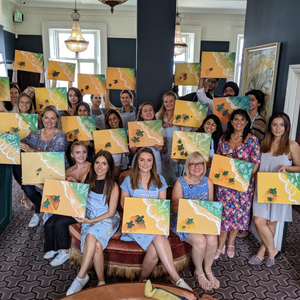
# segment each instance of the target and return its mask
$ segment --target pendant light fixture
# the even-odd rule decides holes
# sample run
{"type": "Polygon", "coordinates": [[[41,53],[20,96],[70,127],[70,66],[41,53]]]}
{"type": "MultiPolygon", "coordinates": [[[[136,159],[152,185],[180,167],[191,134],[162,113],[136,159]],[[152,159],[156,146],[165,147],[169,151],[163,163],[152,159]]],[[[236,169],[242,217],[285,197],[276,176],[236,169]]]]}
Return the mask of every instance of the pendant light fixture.
{"type": "Polygon", "coordinates": [[[80,26],[79,22],[80,16],[76,8],[76,0],[75,1],[75,7],[74,11],[71,15],[73,22],[72,28],[71,35],[67,40],[65,40],[66,47],[71,51],[76,53],[85,51],[87,49],[89,42],[84,39],[82,35],[80,26]]]}
{"type": "Polygon", "coordinates": [[[107,0],[97,0],[102,3],[110,6],[111,8],[111,13],[115,12],[114,11],[114,6],[122,4],[128,1],[129,0],[113,0],[115,1],[107,0]]]}
{"type": "Polygon", "coordinates": [[[187,49],[187,44],[185,43],[184,42],[182,38],[181,29],[180,27],[181,19],[178,12],[178,2],[176,8],[177,12],[176,13],[175,32],[175,37],[174,52],[174,56],[180,55],[184,53],[187,49]]]}

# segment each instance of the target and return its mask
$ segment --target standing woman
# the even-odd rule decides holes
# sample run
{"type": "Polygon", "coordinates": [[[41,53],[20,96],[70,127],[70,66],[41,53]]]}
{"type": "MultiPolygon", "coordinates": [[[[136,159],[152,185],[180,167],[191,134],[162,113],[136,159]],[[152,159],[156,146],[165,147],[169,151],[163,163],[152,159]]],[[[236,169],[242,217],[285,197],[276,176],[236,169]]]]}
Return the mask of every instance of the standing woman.
{"type": "Polygon", "coordinates": [[[81,92],[77,88],[73,87],[70,87],[67,93],[68,104],[68,108],[66,112],[67,115],[71,116],[75,115],[76,108],[78,103],[81,103],[83,100],[81,92]]]}
{"type": "MultiPolygon", "coordinates": [[[[155,161],[155,157],[152,150],[145,147],[138,150],[131,174],[127,176],[121,185],[121,206],[124,208],[125,197],[149,198],[158,199],[165,199],[167,186],[164,178],[157,173],[155,161]]],[[[122,234],[121,240],[128,241],[136,241],[146,252],[143,263],[140,277],[140,281],[146,281],[152,271],[160,259],[163,264],[172,278],[176,285],[184,288],[191,289],[179,276],[174,266],[172,253],[170,245],[166,237],[162,235],[139,234],[133,233],[122,234]]]]}
{"type": "Polygon", "coordinates": [[[81,232],[81,252],[83,252],[83,260],[78,274],[66,294],[67,296],[80,291],[88,281],[89,277],[87,273],[89,266],[92,261],[98,278],[98,285],[105,285],[104,270],[104,259],[103,252],[107,245],[110,239],[115,233],[119,227],[120,217],[116,210],[119,197],[119,187],[114,181],[114,162],[111,154],[107,151],[102,150],[97,153],[91,166],[90,172],[82,178],[82,182],[90,184],[85,218],[74,218],[77,222],[82,223],[81,232]]]}
{"type": "Polygon", "coordinates": [[[12,112],[16,112],[16,105],[17,99],[21,92],[20,88],[19,87],[16,83],[10,83],[10,97],[11,101],[10,102],[6,101],[4,104],[5,107],[7,111],[12,112]]]}
{"type": "Polygon", "coordinates": [[[262,91],[258,90],[251,90],[246,93],[245,96],[250,96],[250,112],[251,126],[250,126],[252,134],[256,136],[261,144],[261,142],[264,139],[267,126],[266,122],[262,115],[261,116],[261,111],[263,107],[265,98],[265,94],[262,91]]]}
{"type": "MultiPolygon", "coordinates": [[[[262,151],[261,162],[259,172],[279,172],[300,173],[300,146],[289,138],[290,132],[290,121],[289,116],[282,112],[277,112],[272,115],[269,121],[265,138],[261,146],[261,153],[262,151]]],[[[281,254],[275,247],[274,240],[277,222],[292,222],[292,205],[279,204],[259,203],[257,201],[257,190],[256,188],[253,204],[253,213],[255,225],[258,233],[262,241],[258,252],[249,260],[249,264],[254,265],[260,265],[264,259],[267,249],[268,251],[268,257],[266,263],[266,267],[272,267],[275,263],[276,258],[281,254]]]]}
{"type": "Polygon", "coordinates": [[[227,249],[227,255],[231,258],[233,258],[235,254],[235,247],[234,245],[236,236],[239,230],[247,230],[249,225],[252,200],[254,189],[254,176],[258,169],[260,161],[260,148],[258,140],[255,136],[251,134],[250,127],[251,122],[248,113],[242,109],[235,109],[232,113],[228,122],[228,126],[226,131],[220,139],[216,155],[217,154],[249,162],[254,163],[252,174],[247,192],[243,192],[217,185],[216,194],[217,201],[223,202],[222,220],[221,227],[221,233],[219,237],[218,250],[217,248],[215,259],[217,259],[221,253],[225,254],[225,244],[228,232],[229,234],[227,249]]]}
{"type": "Polygon", "coordinates": [[[19,113],[29,114],[33,114],[35,113],[34,106],[32,100],[32,99],[27,93],[23,92],[18,96],[16,104],[16,112],[19,113]]]}

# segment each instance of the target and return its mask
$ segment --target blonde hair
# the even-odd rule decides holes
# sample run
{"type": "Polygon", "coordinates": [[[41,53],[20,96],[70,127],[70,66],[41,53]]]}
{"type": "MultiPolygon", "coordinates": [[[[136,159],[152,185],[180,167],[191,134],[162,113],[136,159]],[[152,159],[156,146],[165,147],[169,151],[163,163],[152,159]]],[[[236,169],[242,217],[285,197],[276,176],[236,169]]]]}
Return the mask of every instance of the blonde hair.
{"type": "Polygon", "coordinates": [[[32,99],[27,93],[23,92],[18,96],[16,103],[16,112],[19,113],[20,113],[19,106],[20,99],[23,97],[27,97],[30,101],[31,105],[29,110],[28,111],[29,114],[33,114],[35,113],[34,106],[32,100],[32,99]]]}
{"type": "Polygon", "coordinates": [[[184,166],[184,174],[186,174],[189,178],[190,176],[189,167],[188,169],[189,164],[193,162],[195,159],[199,158],[204,163],[203,168],[203,173],[200,175],[202,176],[206,174],[206,163],[203,156],[200,152],[196,151],[188,155],[184,166]]]}
{"type": "Polygon", "coordinates": [[[162,98],[162,105],[159,110],[157,114],[157,120],[162,120],[163,125],[165,122],[164,123],[164,118],[166,111],[164,104],[164,100],[166,96],[172,96],[174,97],[174,101],[176,100],[177,96],[174,92],[170,91],[169,91],[165,93],[164,94],[162,98]]]}

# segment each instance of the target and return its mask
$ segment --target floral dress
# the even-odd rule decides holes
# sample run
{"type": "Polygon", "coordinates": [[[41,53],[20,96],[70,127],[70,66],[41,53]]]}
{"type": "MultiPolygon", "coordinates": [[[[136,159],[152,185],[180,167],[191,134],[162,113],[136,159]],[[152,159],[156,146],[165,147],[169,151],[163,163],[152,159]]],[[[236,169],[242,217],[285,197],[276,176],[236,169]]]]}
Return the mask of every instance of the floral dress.
{"type": "MultiPolygon", "coordinates": [[[[247,192],[242,192],[221,186],[217,186],[216,191],[216,197],[217,201],[223,202],[221,230],[227,232],[234,230],[247,230],[250,219],[250,210],[251,208],[254,190],[254,177],[252,177],[247,192]]],[[[225,141],[224,135],[221,137],[218,145],[217,154],[232,158],[254,163],[255,164],[260,163],[260,148],[258,139],[251,134],[246,143],[242,143],[242,145],[234,150],[230,148],[228,141],[225,141]]]]}

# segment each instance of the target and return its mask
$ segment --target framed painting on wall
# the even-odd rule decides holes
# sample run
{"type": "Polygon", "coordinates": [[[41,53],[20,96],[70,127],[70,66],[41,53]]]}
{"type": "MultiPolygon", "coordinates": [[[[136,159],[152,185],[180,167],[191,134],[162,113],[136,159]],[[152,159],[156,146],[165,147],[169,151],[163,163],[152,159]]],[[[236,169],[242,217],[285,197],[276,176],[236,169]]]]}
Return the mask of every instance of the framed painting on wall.
{"type": "Polygon", "coordinates": [[[262,110],[262,115],[266,120],[272,114],[276,83],[278,64],[280,45],[280,42],[274,43],[248,48],[244,50],[243,68],[242,85],[241,94],[243,95],[250,90],[255,89],[261,90],[266,96],[264,106],[262,110]]]}

